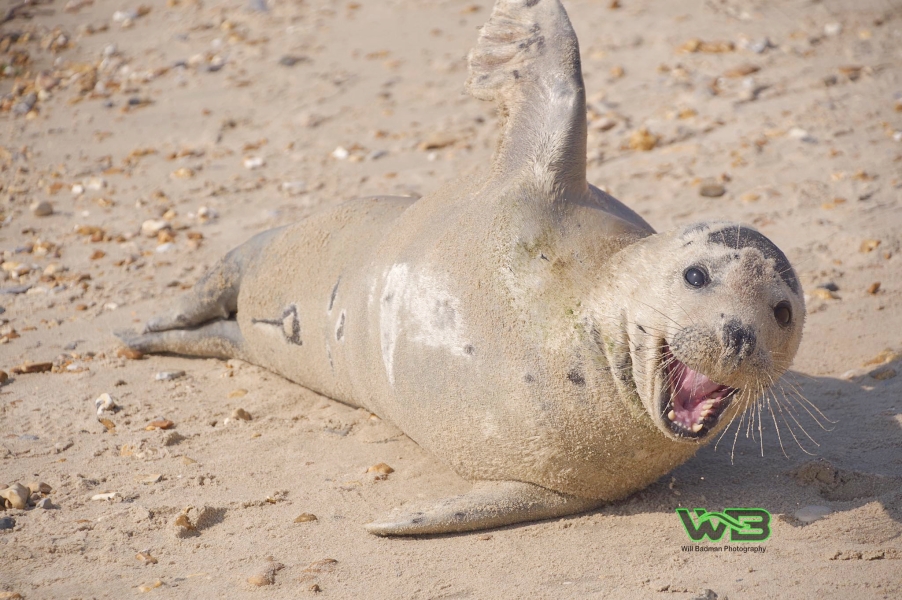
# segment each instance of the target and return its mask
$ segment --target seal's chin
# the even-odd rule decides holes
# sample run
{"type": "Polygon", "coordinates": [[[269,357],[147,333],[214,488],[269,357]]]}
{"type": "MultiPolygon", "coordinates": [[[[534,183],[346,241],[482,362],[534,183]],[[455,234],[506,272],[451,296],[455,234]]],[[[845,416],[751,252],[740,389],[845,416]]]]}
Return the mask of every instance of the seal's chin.
{"type": "Polygon", "coordinates": [[[661,413],[664,424],[676,435],[685,438],[702,439],[712,430],[738,390],[729,386],[716,383],[705,375],[692,369],[672,355],[669,346],[665,345],[662,356],[664,368],[664,384],[661,395],[661,413]]]}

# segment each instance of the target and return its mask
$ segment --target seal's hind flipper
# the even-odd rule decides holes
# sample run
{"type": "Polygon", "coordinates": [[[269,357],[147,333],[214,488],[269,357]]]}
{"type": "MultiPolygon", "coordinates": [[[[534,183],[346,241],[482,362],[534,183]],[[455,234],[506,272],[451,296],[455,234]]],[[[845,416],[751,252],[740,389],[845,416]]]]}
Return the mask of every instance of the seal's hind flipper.
{"type": "Polygon", "coordinates": [[[558,493],[533,484],[513,481],[485,481],[474,484],[473,489],[466,494],[441,500],[431,506],[399,510],[365,526],[368,532],[381,536],[435,534],[471,531],[492,528],[527,521],[546,519],[579,513],[599,505],[598,501],[579,498],[558,493]]]}
{"type": "Polygon", "coordinates": [[[586,124],[585,97],[578,43],[566,12],[558,0],[497,0],[489,21],[482,27],[477,44],[468,54],[469,74],[467,89],[475,98],[497,102],[504,124],[493,166],[495,173],[505,180],[520,173],[531,173],[538,184],[549,191],[573,196],[586,193],[586,124]]]}
{"type": "Polygon", "coordinates": [[[116,332],[117,336],[125,346],[143,353],[171,353],[192,356],[228,359],[233,358],[244,358],[243,348],[244,344],[238,323],[233,320],[217,320],[193,329],[181,329],[132,335],[128,332],[116,332]]]}
{"type": "Polygon", "coordinates": [[[176,301],[175,306],[151,318],[145,326],[145,333],[190,328],[218,319],[228,319],[237,309],[239,288],[242,276],[251,261],[256,258],[263,247],[282,228],[277,228],[259,234],[227,254],[196,283],[192,289],[176,301]]]}

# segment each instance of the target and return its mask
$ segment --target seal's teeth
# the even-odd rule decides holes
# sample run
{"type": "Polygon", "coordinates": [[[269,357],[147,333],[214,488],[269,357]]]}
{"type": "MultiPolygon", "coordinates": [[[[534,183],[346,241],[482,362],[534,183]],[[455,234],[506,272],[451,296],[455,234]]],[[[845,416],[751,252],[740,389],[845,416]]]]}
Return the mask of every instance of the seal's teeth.
{"type": "Polygon", "coordinates": [[[713,411],[714,410],[710,407],[703,409],[700,414],[701,418],[707,418],[713,411]]]}
{"type": "Polygon", "coordinates": [[[675,421],[676,419],[676,414],[674,410],[670,410],[667,415],[668,419],[671,421],[675,421]]]}
{"type": "Polygon", "coordinates": [[[696,423],[696,424],[692,426],[691,430],[695,433],[698,433],[705,426],[701,423],[696,423]]]}

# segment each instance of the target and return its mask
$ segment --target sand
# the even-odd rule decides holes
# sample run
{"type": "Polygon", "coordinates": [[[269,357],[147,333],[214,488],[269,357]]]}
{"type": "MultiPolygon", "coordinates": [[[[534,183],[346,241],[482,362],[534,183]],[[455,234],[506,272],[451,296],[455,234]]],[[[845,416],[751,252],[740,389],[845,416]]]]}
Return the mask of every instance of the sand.
{"type": "Polygon", "coordinates": [[[489,159],[498,131],[493,107],[464,95],[465,55],[490,11],[489,2],[367,1],[219,2],[59,0],[20,7],[2,24],[0,130],[1,368],[12,375],[0,389],[0,483],[49,483],[49,507],[0,510],[13,528],[0,530],[0,598],[246,597],[423,598],[897,598],[902,596],[902,365],[902,246],[902,10],[892,0],[662,2],[573,0],[566,3],[579,38],[589,102],[589,179],[631,206],[659,230],[700,220],[727,219],[753,224],[783,248],[801,276],[809,308],[803,343],[791,372],[776,387],[771,403],[780,432],[765,410],[761,432],[744,428],[630,499],[578,516],[472,534],[390,540],[367,535],[361,525],[396,506],[463,492],[470,486],[393,427],[245,363],[155,356],[136,360],[118,356],[114,330],[136,327],[195,281],[222,254],[258,232],[367,193],[425,195],[456,176],[472,174],[489,159]],[[695,552],[674,510],[760,507],[772,513],[772,535],[763,543],[703,542],[695,552]],[[93,401],[105,392],[119,405],[99,422],[93,401]],[[26,361],[54,363],[48,372],[11,374],[26,361]],[[366,470],[381,462],[395,470],[386,476],[366,470]],[[185,375],[158,382],[157,373],[180,371],[185,375]],[[173,427],[147,430],[149,423],[163,420],[173,427]],[[241,407],[252,419],[232,416],[241,407]]]}

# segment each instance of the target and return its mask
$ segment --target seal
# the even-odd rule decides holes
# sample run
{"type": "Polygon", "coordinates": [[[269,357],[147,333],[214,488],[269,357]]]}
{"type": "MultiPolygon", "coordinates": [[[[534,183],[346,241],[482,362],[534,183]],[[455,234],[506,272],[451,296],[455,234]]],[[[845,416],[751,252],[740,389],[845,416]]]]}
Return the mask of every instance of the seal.
{"type": "Polygon", "coordinates": [[[761,396],[788,369],[800,342],[805,310],[800,284],[784,253],[758,231],[736,224],[712,221],[658,234],[632,210],[586,181],[586,102],[576,38],[564,9],[557,0],[498,0],[469,57],[469,92],[498,105],[503,127],[490,170],[482,179],[453,183],[425,198],[373,197],[350,201],[289,226],[264,232],[228,254],[172,308],[150,320],[142,334],[123,336],[124,344],[139,351],[244,359],[345,404],[362,407],[391,422],[474,484],[471,492],[418,507],[404,507],[365,526],[376,535],[400,535],[467,531],[578,513],[640,490],[688,459],[761,396]]]}

